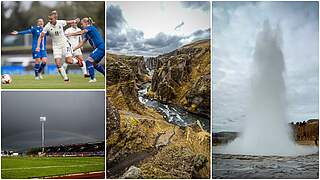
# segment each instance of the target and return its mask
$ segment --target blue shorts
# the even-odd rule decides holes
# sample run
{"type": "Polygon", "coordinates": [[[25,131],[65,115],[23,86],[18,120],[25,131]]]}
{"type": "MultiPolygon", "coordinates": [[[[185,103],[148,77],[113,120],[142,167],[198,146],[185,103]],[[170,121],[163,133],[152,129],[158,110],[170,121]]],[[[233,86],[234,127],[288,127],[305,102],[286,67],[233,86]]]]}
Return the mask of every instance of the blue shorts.
{"type": "Polygon", "coordinates": [[[94,62],[98,63],[102,60],[105,55],[105,49],[103,48],[97,48],[89,55],[94,61],[94,62]]]}
{"type": "Polygon", "coordinates": [[[47,57],[47,53],[46,50],[40,50],[39,52],[33,51],[32,53],[33,59],[40,58],[42,58],[47,57]]]}

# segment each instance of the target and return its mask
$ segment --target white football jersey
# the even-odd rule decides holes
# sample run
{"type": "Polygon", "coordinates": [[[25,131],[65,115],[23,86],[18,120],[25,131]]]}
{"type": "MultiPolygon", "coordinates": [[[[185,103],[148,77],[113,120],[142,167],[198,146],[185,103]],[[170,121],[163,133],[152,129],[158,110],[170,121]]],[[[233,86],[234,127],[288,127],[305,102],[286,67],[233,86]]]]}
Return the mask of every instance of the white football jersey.
{"type": "Polygon", "coordinates": [[[49,35],[52,39],[53,46],[57,46],[66,44],[68,40],[64,33],[64,31],[63,27],[67,25],[67,22],[64,20],[57,20],[56,25],[53,25],[49,22],[46,24],[43,30],[44,33],[47,33],[47,31],[49,35]]]}
{"type": "MultiPolygon", "coordinates": [[[[82,40],[82,39],[81,35],[76,35],[78,36],[70,36],[66,38],[68,38],[70,43],[71,43],[72,47],[76,47],[82,40]]],[[[68,34],[77,32],[81,31],[81,29],[77,27],[76,28],[72,27],[69,27],[69,28],[65,30],[65,34],[68,34]]]]}

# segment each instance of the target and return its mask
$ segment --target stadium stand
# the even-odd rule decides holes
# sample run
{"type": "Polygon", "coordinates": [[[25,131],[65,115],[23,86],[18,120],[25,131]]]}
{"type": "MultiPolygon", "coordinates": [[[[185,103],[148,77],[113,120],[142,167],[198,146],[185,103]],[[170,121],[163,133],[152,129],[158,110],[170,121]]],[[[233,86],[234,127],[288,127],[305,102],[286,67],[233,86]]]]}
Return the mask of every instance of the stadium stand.
{"type": "Polygon", "coordinates": [[[105,154],[105,142],[103,141],[101,142],[88,143],[78,144],[72,144],[62,145],[48,146],[44,148],[44,154],[47,156],[104,156],[105,154]]]}

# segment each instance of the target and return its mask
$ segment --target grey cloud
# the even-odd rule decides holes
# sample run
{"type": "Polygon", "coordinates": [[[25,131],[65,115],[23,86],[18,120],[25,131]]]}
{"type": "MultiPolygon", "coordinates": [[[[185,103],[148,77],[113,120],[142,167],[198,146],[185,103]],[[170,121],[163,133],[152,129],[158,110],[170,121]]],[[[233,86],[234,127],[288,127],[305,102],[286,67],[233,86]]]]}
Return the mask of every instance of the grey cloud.
{"type": "Polygon", "coordinates": [[[119,47],[123,46],[127,42],[127,38],[126,34],[123,34],[118,31],[117,30],[117,29],[113,31],[113,30],[106,28],[108,29],[107,32],[107,49],[119,47]]]}
{"type": "Polygon", "coordinates": [[[134,41],[141,40],[144,38],[144,33],[142,31],[135,29],[131,28],[129,29],[128,29],[126,34],[127,36],[128,41],[132,41],[130,42],[134,41]]]}
{"type": "Polygon", "coordinates": [[[110,29],[119,29],[123,27],[126,23],[126,21],[123,15],[121,8],[118,6],[113,5],[109,5],[107,8],[107,27],[110,29]]]}
{"type": "Polygon", "coordinates": [[[198,30],[194,32],[189,36],[192,37],[193,41],[197,40],[206,39],[210,39],[210,29],[207,29],[203,30],[198,30]]]}
{"type": "Polygon", "coordinates": [[[180,2],[182,3],[184,7],[189,8],[196,9],[200,9],[204,11],[206,11],[210,10],[210,2],[206,1],[182,1],[184,2],[180,2]]]}
{"type": "Polygon", "coordinates": [[[169,46],[173,44],[179,43],[179,42],[183,37],[178,36],[174,36],[168,35],[162,32],[160,32],[153,38],[146,39],[145,43],[148,45],[152,46],[156,48],[164,47],[165,46],[169,46]]]}
{"type": "Polygon", "coordinates": [[[181,40],[185,39],[183,38],[185,37],[177,36],[167,35],[167,34],[160,32],[162,33],[158,33],[155,37],[147,39],[146,38],[145,45],[155,54],[160,54],[168,52],[173,50],[181,46],[182,44],[181,40]]]}
{"type": "Polygon", "coordinates": [[[178,48],[184,44],[185,41],[190,42],[203,39],[210,39],[210,29],[203,30],[199,30],[187,36],[168,35],[168,34],[162,32],[158,33],[155,37],[145,39],[143,32],[135,29],[130,29],[124,34],[118,33],[118,31],[112,31],[108,30],[107,50],[110,52],[120,52],[128,54],[135,55],[155,56],[164,53],[172,51],[178,48]]]}

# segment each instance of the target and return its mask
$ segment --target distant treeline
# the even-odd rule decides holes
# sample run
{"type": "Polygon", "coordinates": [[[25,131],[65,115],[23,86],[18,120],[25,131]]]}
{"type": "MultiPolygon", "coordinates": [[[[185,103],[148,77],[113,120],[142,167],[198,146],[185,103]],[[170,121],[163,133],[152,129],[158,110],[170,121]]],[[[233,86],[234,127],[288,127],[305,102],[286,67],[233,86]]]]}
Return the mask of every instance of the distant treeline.
{"type": "Polygon", "coordinates": [[[36,19],[40,18],[44,18],[45,22],[48,23],[48,13],[52,10],[57,10],[59,15],[59,19],[73,19],[77,17],[87,17],[89,16],[93,18],[99,28],[104,32],[105,30],[105,13],[104,2],[94,2],[88,1],[84,2],[78,1],[70,2],[72,1],[57,2],[54,7],[49,7],[38,1],[34,1],[30,2],[32,6],[28,9],[25,8],[23,2],[19,1],[5,2],[1,1],[1,20],[2,28],[1,30],[2,34],[7,34],[14,30],[20,30],[25,29],[31,26],[31,25],[35,25],[36,19]]]}

